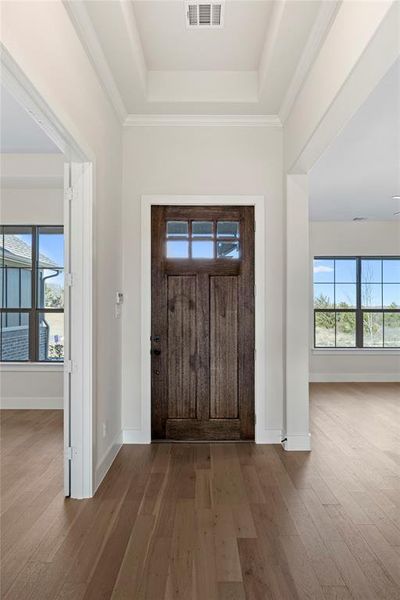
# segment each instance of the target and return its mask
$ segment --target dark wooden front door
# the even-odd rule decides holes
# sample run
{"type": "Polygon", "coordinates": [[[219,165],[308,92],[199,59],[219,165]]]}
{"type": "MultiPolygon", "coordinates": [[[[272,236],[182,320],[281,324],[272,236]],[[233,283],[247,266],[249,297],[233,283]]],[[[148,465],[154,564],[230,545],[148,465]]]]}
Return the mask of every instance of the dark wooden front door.
{"type": "Polygon", "coordinates": [[[151,341],[152,363],[152,439],[191,440],[254,440],[254,207],[216,207],[153,206],[152,211],[152,330],[151,341]]]}

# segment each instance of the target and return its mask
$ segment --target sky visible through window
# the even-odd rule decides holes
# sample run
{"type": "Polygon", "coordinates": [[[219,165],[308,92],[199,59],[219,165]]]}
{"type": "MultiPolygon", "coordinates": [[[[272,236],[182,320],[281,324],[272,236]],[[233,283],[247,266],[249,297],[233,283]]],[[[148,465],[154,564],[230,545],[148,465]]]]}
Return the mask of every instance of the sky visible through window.
{"type": "MultiPolygon", "coordinates": [[[[333,282],[334,276],[334,259],[316,259],[314,262],[314,282],[333,282]]],[[[356,281],[355,261],[351,259],[336,260],[336,281],[343,283],[347,281],[352,282],[356,281]]],[[[392,259],[390,260],[383,260],[383,277],[385,283],[400,283],[400,260],[392,259]]],[[[379,283],[381,280],[381,260],[363,260],[366,265],[370,274],[370,281],[379,283]]]]}

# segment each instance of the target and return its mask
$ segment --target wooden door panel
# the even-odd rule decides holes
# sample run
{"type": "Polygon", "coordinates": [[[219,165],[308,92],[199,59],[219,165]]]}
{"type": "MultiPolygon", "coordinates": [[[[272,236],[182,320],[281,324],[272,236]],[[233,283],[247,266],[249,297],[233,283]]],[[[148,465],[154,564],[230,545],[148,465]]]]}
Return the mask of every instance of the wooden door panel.
{"type": "Polygon", "coordinates": [[[158,206],[152,208],[152,434],[153,439],[188,440],[227,440],[254,439],[254,207],[181,207],[158,206]],[[197,221],[211,221],[213,226],[208,228],[208,244],[213,243],[213,257],[199,259],[193,251],[195,242],[204,238],[196,236],[197,221]],[[176,240],[175,246],[168,245],[171,239],[176,240]],[[178,255],[178,247],[186,250],[178,255]],[[175,221],[185,221],[184,227],[175,221]]]}
{"type": "Polygon", "coordinates": [[[196,359],[197,355],[196,304],[196,276],[168,276],[168,353],[167,357],[168,363],[168,418],[196,418],[196,359]]]}
{"type": "Polygon", "coordinates": [[[239,419],[219,419],[203,421],[199,420],[179,419],[168,419],[166,426],[166,439],[177,440],[185,440],[202,441],[207,440],[211,441],[234,440],[241,440],[241,424],[239,419]]]}
{"type": "Polygon", "coordinates": [[[211,276],[210,281],[210,418],[238,418],[238,286],[237,277],[225,276],[211,276]]]}

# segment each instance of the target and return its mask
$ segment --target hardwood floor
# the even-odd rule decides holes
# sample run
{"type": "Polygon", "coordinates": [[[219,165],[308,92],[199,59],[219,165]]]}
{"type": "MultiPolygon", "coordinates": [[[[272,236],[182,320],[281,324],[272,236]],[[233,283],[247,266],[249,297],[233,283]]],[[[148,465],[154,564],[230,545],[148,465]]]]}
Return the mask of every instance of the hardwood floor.
{"type": "Polygon", "coordinates": [[[62,499],[62,435],[60,414],[56,411],[2,411],[2,598],[20,600],[99,600],[103,599],[122,600],[270,600],[318,599],[325,600],[392,600],[400,598],[400,384],[313,384],[312,389],[312,453],[285,453],[280,446],[259,446],[248,443],[184,444],[123,447],[95,497],[85,502],[62,499]]]}

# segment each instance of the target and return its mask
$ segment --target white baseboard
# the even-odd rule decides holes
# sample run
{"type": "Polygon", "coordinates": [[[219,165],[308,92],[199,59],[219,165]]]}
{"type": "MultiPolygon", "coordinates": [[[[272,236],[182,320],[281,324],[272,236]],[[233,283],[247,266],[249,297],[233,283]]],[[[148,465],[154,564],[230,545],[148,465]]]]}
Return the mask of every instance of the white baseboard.
{"type": "Polygon", "coordinates": [[[147,444],[151,443],[151,439],[147,433],[141,430],[135,429],[123,429],[123,444],[147,444]]]}
{"type": "Polygon", "coordinates": [[[257,444],[280,444],[282,439],[282,433],[280,429],[264,429],[266,430],[256,431],[256,438],[255,440],[257,444]]]}
{"type": "Polygon", "coordinates": [[[21,409],[25,410],[30,409],[63,409],[63,397],[1,397],[0,409],[21,409]]]}
{"type": "Polygon", "coordinates": [[[95,471],[95,478],[94,493],[98,488],[111,466],[118,453],[122,446],[122,431],[120,431],[115,437],[113,441],[105,453],[102,459],[98,464],[95,471]]]}
{"type": "Polygon", "coordinates": [[[400,382],[400,373],[310,373],[309,381],[313,383],[318,383],[353,382],[400,382]]]}
{"type": "Polygon", "coordinates": [[[285,434],[286,440],[282,444],[284,449],[287,451],[311,451],[311,434],[307,433],[303,434],[285,434]]]}

